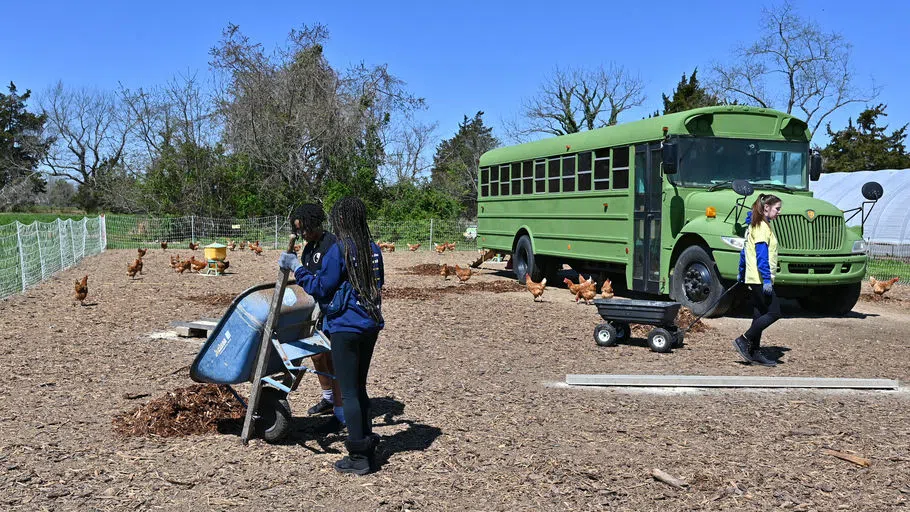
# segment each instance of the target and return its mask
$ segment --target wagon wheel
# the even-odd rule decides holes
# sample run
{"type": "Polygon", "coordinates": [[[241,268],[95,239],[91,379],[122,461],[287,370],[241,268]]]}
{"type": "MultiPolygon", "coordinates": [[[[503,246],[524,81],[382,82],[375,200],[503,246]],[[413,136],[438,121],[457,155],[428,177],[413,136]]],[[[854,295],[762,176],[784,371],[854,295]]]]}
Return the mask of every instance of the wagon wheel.
{"type": "Polygon", "coordinates": [[[616,330],[617,342],[624,342],[628,340],[631,336],[631,327],[629,323],[625,322],[613,322],[612,324],[616,330]]]}
{"type": "Polygon", "coordinates": [[[597,345],[605,347],[615,346],[618,340],[617,329],[608,323],[600,323],[595,327],[594,334],[594,339],[597,345]]]}
{"type": "Polygon", "coordinates": [[[286,398],[286,394],[274,388],[264,386],[261,391],[258,414],[256,422],[257,434],[270,444],[280,441],[288,434],[292,415],[289,404],[286,398]]]}
{"type": "Polygon", "coordinates": [[[666,353],[671,351],[674,341],[674,337],[668,330],[658,327],[650,331],[648,335],[648,346],[654,351],[660,353],[666,353]]]}

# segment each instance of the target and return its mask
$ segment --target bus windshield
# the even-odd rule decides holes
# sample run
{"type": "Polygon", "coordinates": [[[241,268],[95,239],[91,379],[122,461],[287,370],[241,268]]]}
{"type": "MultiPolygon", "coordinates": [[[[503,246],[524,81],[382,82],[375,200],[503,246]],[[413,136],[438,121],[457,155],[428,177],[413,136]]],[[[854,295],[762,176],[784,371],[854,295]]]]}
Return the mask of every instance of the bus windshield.
{"type": "Polygon", "coordinates": [[[678,138],[678,145],[680,158],[677,175],[672,178],[680,186],[709,187],[729,183],[737,179],[745,179],[754,184],[774,185],[789,189],[800,190],[808,190],[807,172],[808,144],[804,142],[786,142],[706,137],[678,138]]]}

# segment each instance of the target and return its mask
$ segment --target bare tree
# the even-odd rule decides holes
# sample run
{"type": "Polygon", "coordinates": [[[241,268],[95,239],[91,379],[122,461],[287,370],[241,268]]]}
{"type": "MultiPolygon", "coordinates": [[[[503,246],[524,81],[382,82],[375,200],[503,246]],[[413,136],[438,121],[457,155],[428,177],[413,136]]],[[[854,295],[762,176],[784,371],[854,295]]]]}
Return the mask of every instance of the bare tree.
{"type": "Polygon", "coordinates": [[[640,77],[620,65],[612,64],[588,70],[579,68],[564,70],[556,68],[540,87],[537,95],[522,102],[521,121],[509,125],[507,129],[511,138],[522,140],[533,134],[562,135],[616,124],[621,113],[634,107],[642,105],[645,101],[644,84],[640,77]]]}
{"type": "Polygon", "coordinates": [[[854,83],[854,74],[850,65],[851,45],[837,32],[825,32],[815,22],[800,17],[792,5],[788,2],[762,10],[762,35],[758,41],[735,49],[737,62],[729,65],[717,64],[713,66],[714,76],[710,84],[717,94],[726,96],[727,100],[769,108],[776,108],[805,119],[814,133],[831,113],[850,103],[867,102],[877,97],[881,89],[873,83],[870,90],[859,90],[854,83]]]}
{"type": "Polygon", "coordinates": [[[411,183],[415,184],[423,178],[427,177],[433,165],[432,156],[428,151],[434,151],[436,140],[435,132],[439,123],[426,124],[422,123],[412,123],[395,130],[385,144],[386,161],[383,167],[383,179],[388,182],[395,183],[411,183]]]}
{"type": "Polygon", "coordinates": [[[46,157],[45,162],[52,176],[64,177],[84,186],[91,186],[99,170],[106,166],[115,166],[122,162],[132,122],[130,112],[120,108],[114,94],[83,89],[77,90],[66,90],[61,81],[43,97],[42,107],[47,117],[47,129],[56,140],[46,157]]]}

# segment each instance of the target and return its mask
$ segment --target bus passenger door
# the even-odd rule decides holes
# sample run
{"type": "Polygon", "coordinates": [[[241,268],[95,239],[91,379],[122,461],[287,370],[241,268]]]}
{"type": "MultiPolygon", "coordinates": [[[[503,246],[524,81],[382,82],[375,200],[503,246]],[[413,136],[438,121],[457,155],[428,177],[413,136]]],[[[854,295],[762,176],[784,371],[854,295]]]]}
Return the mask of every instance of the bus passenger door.
{"type": "Polygon", "coordinates": [[[661,205],[662,190],[660,172],[661,151],[659,143],[635,145],[634,188],[635,198],[633,219],[634,223],[633,234],[634,251],[633,255],[632,290],[637,291],[659,294],[660,266],[661,205]]]}

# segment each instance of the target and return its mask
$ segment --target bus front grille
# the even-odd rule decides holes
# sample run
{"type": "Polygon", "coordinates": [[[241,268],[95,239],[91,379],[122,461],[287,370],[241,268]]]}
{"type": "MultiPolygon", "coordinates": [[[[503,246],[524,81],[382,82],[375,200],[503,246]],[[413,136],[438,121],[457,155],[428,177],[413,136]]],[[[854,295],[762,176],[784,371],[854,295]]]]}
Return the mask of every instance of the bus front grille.
{"type": "Polygon", "coordinates": [[[810,222],[804,215],[780,215],[772,224],[773,228],[781,249],[805,251],[834,251],[841,248],[844,235],[844,222],[841,216],[819,216],[810,222]]]}

